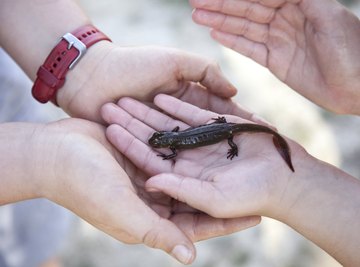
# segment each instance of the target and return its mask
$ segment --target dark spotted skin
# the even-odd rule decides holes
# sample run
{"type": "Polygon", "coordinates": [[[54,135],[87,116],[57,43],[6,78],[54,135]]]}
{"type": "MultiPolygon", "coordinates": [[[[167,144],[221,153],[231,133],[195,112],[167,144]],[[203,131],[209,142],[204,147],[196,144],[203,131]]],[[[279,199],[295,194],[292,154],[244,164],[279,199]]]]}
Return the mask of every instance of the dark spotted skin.
{"type": "Polygon", "coordinates": [[[213,123],[192,127],[182,131],[179,131],[179,127],[177,127],[171,131],[161,131],[153,133],[152,137],[148,141],[151,146],[155,148],[171,148],[172,153],[167,155],[163,154],[158,155],[166,159],[171,159],[177,156],[176,149],[188,149],[215,144],[219,142],[227,139],[230,148],[227,154],[227,158],[232,159],[238,155],[238,147],[233,141],[233,136],[242,133],[267,133],[273,135],[273,142],[277,150],[292,171],[294,172],[294,168],[291,161],[290,153],[290,149],[285,139],[275,131],[268,127],[261,125],[249,123],[228,123],[224,117],[217,117],[213,123]]]}

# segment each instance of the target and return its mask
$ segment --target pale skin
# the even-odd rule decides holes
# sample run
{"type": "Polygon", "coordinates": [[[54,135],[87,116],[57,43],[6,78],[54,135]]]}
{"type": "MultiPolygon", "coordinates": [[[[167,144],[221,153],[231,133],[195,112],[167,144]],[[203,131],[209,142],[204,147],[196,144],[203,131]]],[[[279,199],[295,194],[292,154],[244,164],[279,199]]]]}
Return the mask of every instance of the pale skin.
{"type": "MultiPolygon", "coordinates": [[[[217,218],[236,218],[240,216],[255,215],[267,216],[284,222],[326,251],[344,266],[359,266],[360,233],[357,223],[360,219],[360,181],[339,169],[311,156],[297,142],[287,139],[291,149],[291,156],[296,172],[292,172],[278,154],[268,135],[262,134],[243,134],[234,138],[235,143],[239,146],[239,156],[232,160],[226,159],[226,153],[229,147],[226,141],[210,146],[180,151],[175,159],[165,161],[158,157],[159,152],[168,153],[169,150],[156,151],[147,144],[148,139],[156,130],[170,130],[177,126],[181,129],[211,122],[218,114],[197,107],[166,95],[159,95],[154,99],[155,105],[173,117],[171,117],[152,109],[135,100],[128,98],[121,99],[117,104],[108,104],[103,107],[102,113],[107,122],[111,124],[107,130],[107,138],[137,166],[153,176],[144,184],[148,192],[163,192],[176,199],[217,218]],[[123,139],[128,145],[124,145],[123,139]]],[[[226,117],[229,122],[248,122],[240,117],[230,115],[220,115],[226,117]]]]}
{"type": "Polygon", "coordinates": [[[259,223],[260,217],[251,217],[236,219],[217,219],[189,208],[180,210],[172,209],[170,198],[158,193],[149,193],[143,189],[148,176],[120,154],[106,139],[103,126],[89,121],[78,119],[68,119],[48,124],[14,123],[0,124],[0,147],[1,153],[0,164],[1,170],[0,205],[33,198],[44,197],[65,207],[106,233],[123,242],[132,244],[143,243],[148,246],[162,249],[184,263],[190,263],[195,257],[195,249],[192,243],[196,241],[241,230],[259,223]]]}
{"type": "Polygon", "coordinates": [[[220,43],[250,58],[269,69],[274,75],[293,89],[320,106],[338,113],[353,114],[360,115],[360,104],[358,100],[360,96],[360,19],[335,0],[194,0],[189,0],[190,4],[194,7],[193,20],[197,23],[211,28],[211,36],[220,43]]]}
{"type": "MultiPolygon", "coordinates": [[[[44,125],[22,124],[0,124],[2,135],[0,142],[2,154],[2,172],[0,178],[0,204],[10,203],[34,197],[45,197],[69,209],[101,230],[126,243],[141,243],[164,250],[184,264],[191,263],[195,258],[195,249],[192,242],[237,231],[259,223],[260,217],[254,217],[231,220],[218,220],[203,214],[194,215],[194,209],[183,207],[190,213],[173,216],[166,205],[160,205],[141,189],[147,176],[119,154],[105,141],[104,128],[96,123],[103,123],[100,114],[100,108],[103,104],[117,100],[123,96],[131,96],[150,103],[156,93],[165,92],[176,96],[205,108],[225,113],[232,113],[257,121],[261,120],[226,98],[234,95],[237,91],[224,77],[219,68],[213,61],[177,50],[154,47],[122,47],[106,41],[101,41],[90,48],[74,69],[68,72],[64,87],[60,89],[57,95],[57,101],[60,107],[72,116],[88,120],[70,120],[44,125]],[[28,152],[26,159],[23,154],[25,148],[28,152]],[[43,168],[34,168],[40,164],[43,168]],[[30,155],[37,155],[33,159],[30,155]]],[[[6,0],[0,3],[0,44],[19,65],[31,79],[35,79],[37,70],[62,35],[90,22],[90,20],[75,1],[65,0],[60,1],[46,0],[40,1],[6,0]]]]}
{"type": "MultiPolygon", "coordinates": [[[[227,81],[214,61],[178,50],[169,48],[151,47],[122,47],[106,41],[101,41],[90,48],[74,69],[67,74],[65,86],[57,93],[57,99],[59,106],[71,115],[95,121],[101,121],[99,111],[102,104],[115,101],[124,96],[131,96],[149,102],[159,91],[180,96],[184,95],[193,87],[202,87],[221,97],[231,97],[236,93],[236,89],[227,81]]],[[[0,15],[0,22],[2,26],[0,30],[0,38],[2,46],[22,68],[29,77],[34,80],[38,69],[61,36],[78,28],[83,25],[89,24],[90,20],[76,3],[70,0],[56,1],[47,0],[43,1],[6,0],[1,2],[0,15]],[[17,14],[11,16],[7,14],[17,14]]]]}

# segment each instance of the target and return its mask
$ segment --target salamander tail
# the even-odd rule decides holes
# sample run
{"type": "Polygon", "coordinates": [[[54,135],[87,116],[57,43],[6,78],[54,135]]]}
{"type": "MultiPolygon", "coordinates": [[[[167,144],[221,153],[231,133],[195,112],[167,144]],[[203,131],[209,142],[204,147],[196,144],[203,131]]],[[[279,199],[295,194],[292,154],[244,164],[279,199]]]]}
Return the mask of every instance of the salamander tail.
{"type": "Polygon", "coordinates": [[[286,141],[282,136],[278,135],[273,135],[273,142],[277,150],[281,156],[287,164],[292,171],[293,172],[295,172],[294,168],[292,164],[290,153],[290,149],[286,141]]]}

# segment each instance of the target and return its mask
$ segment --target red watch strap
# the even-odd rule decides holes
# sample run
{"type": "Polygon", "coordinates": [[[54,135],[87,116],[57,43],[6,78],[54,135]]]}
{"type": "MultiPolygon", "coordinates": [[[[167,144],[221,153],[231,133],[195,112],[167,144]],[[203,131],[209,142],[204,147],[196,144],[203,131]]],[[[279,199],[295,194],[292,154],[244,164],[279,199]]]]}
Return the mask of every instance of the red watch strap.
{"type": "Polygon", "coordinates": [[[91,25],[86,25],[79,28],[70,34],[70,33],[65,34],[57,45],[53,49],[43,64],[39,69],[37,73],[37,77],[32,88],[32,94],[35,99],[42,103],[45,103],[52,99],[56,103],[56,91],[63,86],[65,81],[65,77],[68,70],[73,67],[84,54],[87,48],[99,41],[104,40],[112,41],[107,36],[91,25]]]}
{"type": "Polygon", "coordinates": [[[86,25],[77,29],[73,32],[71,33],[80,41],[84,43],[87,48],[94,44],[95,43],[102,40],[106,40],[111,41],[108,37],[92,25],[86,25]]]}

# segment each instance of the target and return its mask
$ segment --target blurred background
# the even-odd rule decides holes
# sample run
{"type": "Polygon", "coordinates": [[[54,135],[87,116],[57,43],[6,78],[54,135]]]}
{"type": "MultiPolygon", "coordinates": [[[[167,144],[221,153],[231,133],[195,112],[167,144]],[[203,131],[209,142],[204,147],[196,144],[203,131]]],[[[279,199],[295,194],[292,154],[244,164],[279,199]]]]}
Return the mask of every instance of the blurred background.
{"type": "MultiPolygon", "coordinates": [[[[215,43],[208,35],[208,29],[194,24],[191,19],[191,9],[186,1],[172,0],[144,0],[124,1],[108,0],[104,1],[82,0],[80,3],[87,12],[94,24],[112,38],[115,43],[126,46],[156,45],[174,47],[197,53],[214,59],[218,61],[224,73],[239,90],[236,100],[244,106],[265,118],[278,127],[280,132],[302,144],[312,155],[341,168],[355,177],[360,177],[360,121],[359,117],[334,115],[316,106],[288,88],[274,77],[270,72],[248,59],[215,43]]],[[[198,252],[194,267],[220,267],[243,266],[249,267],[272,266],[288,267],[325,266],[331,267],[340,266],[331,257],[285,225],[273,220],[264,218],[262,223],[257,227],[232,235],[201,242],[196,245],[198,252]]],[[[65,266],[74,267],[107,267],[144,266],[148,267],[163,266],[177,267],[181,265],[161,251],[156,251],[140,245],[126,245],[118,242],[79,219],[69,214],[71,229],[62,248],[60,258],[65,266]]],[[[10,66],[6,72],[1,71],[0,90],[17,90],[30,98],[31,83],[1,50],[1,66],[10,66]]],[[[67,116],[53,105],[41,105],[31,100],[23,100],[28,102],[26,111],[21,111],[24,115],[23,120],[34,120],[44,122],[67,116]]],[[[348,1],[343,2],[360,16],[360,1],[348,1]]],[[[5,116],[6,105],[13,109],[18,98],[8,100],[5,106],[0,107],[0,117],[5,116]]]]}

